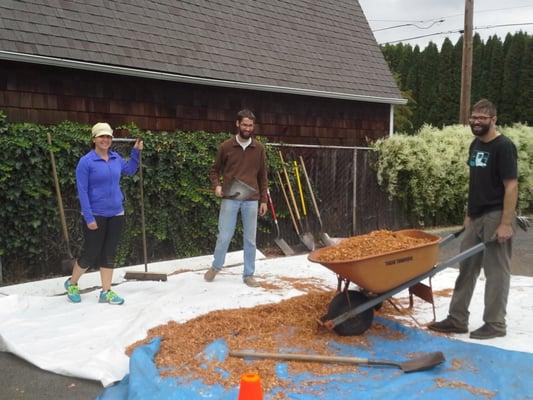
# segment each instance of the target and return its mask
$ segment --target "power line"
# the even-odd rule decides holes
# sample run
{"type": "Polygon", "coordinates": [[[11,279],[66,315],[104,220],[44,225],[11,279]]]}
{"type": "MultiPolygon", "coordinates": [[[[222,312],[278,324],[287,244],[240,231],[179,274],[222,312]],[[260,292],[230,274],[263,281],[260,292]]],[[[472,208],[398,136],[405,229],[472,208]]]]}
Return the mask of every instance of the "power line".
{"type": "Polygon", "coordinates": [[[408,23],[389,27],[377,29],[372,31],[372,32],[376,32],[381,31],[392,29],[409,26],[414,26],[419,29],[428,29],[435,25],[435,24],[444,22],[444,19],[440,19],[442,20],[437,20],[432,22],[430,25],[423,27],[418,25],[414,23],[408,23]]]}
{"type": "MultiPolygon", "coordinates": [[[[452,15],[444,16],[439,18],[435,18],[423,20],[387,20],[371,19],[367,21],[372,22],[405,22],[405,24],[398,25],[372,30],[372,32],[376,32],[403,27],[409,26],[413,26],[419,29],[428,29],[437,23],[445,22],[445,19],[459,16],[461,17],[465,14],[454,14],[452,15]],[[422,27],[416,24],[428,23],[427,22],[432,23],[426,27],[422,27]]],[[[529,8],[533,8],[532,4],[527,6],[521,6],[490,9],[475,11],[474,14],[478,14],[490,12],[507,10],[516,9],[529,8]]]]}
{"type": "MultiPolygon", "coordinates": [[[[427,37],[447,34],[454,33],[462,33],[464,29],[458,29],[454,30],[429,34],[423,35],[407,38],[391,41],[380,43],[381,44],[391,44],[406,41],[418,39],[427,37]]],[[[474,30],[492,29],[493,28],[512,26],[516,26],[533,25],[533,22],[529,22],[527,23],[505,24],[494,25],[479,27],[475,27],[474,30]]]]}

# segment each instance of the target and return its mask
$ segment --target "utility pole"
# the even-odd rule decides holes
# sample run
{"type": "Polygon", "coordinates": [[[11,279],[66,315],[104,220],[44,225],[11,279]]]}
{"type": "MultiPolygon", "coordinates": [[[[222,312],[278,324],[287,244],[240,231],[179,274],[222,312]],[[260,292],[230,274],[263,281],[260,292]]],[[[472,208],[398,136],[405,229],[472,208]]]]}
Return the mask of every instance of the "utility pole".
{"type": "Polygon", "coordinates": [[[459,122],[464,125],[468,125],[468,120],[470,113],[472,73],[473,33],[473,0],[465,0],[464,26],[463,45],[461,79],[460,115],[459,118],[459,122]]]}

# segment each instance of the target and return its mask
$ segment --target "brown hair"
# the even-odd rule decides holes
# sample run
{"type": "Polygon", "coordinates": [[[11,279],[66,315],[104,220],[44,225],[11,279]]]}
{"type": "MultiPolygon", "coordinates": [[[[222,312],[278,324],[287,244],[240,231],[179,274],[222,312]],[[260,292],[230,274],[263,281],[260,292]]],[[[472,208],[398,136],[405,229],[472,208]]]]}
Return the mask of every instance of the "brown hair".
{"type": "Polygon", "coordinates": [[[245,118],[247,118],[253,121],[255,121],[256,118],[252,111],[251,111],[248,109],[243,109],[237,113],[237,121],[240,122],[245,118]]]}
{"type": "Polygon", "coordinates": [[[497,116],[497,111],[495,105],[490,101],[486,99],[481,99],[472,106],[472,112],[476,111],[481,112],[485,112],[488,116],[493,117],[497,116]]]}

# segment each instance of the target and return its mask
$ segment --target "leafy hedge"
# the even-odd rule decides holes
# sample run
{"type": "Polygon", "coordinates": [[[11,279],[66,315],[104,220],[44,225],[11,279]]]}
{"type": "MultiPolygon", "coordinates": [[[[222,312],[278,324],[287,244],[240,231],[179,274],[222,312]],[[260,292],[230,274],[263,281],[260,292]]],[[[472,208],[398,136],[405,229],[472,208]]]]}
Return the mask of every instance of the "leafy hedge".
{"type": "MultiPolygon", "coordinates": [[[[473,137],[468,127],[456,125],[439,129],[426,125],[414,137],[400,134],[384,140],[377,141],[374,146],[379,155],[376,165],[378,181],[391,198],[400,199],[408,211],[417,217],[422,225],[426,224],[461,223],[464,217],[464,211],[467,199],[468,185],[468,168],[466,162],[468,149],[473,137]]],[[[533,210],[533,128],[520,124],[500,129],[502,133],[511,138],[517,147],[519,162],[519,209],[524,212],[533,210]]]]}
{"type": "MultiPolygon", "coordinates": [[[[0,145],[4,153],[0,163],[0,225],[2,229],[0,249],[6,281],[16,281],[32,277],[58,273],[61,258],[65,258],[65,244],[61,235],[61,228],[52,174],[46,131],[50,131],[71,239],[71,248],[75,256],[79,253],[81,242],[81,220],[75,185],[75,168],[79,158],[89,150],[90,126],[68,122],[48,127],[26,123],[7,123],[5,115],[0,112],[0,145]]],[[[146,142],[143,154],[144,205],[149,255],[149,260],[193,256],[212,251],[217,235],[218,202],[211,192],[208,173],[218,146],[230,134],[214,134],[203,132],[154,133],[142,131],[132,125],[121,128],[128,130],[131,137],[141,137],[146,142]]],[[[140,208],[139,174],[121,179],[125,198],[126,230],[120,245],[117,262],[122,265],[143,262],[140,208]]],[[[116,143],[115,148],[124,156],[129,157],[131,144],[116,143]]],[[[265,222],[261,221],[259,229],[266,230],[265,222]]]]}

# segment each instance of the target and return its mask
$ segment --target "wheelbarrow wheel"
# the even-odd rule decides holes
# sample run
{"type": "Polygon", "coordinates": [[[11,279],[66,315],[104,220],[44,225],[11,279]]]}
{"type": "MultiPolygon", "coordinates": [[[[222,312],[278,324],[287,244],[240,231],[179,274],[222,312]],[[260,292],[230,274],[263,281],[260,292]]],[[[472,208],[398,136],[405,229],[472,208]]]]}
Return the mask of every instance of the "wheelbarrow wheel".
{"type": "MultiPolygon", "coordinates": [[[[367,297],[359,291],[351,290],[339,293],[333,298],[328,307],[328,313],[322,318],[325,320],[330,320],[335,318],[368,301],[367,297]]],[[[334,327],[336,333],[342,336],[349,336],[360,335],[370,328],[373,320],[373,309],[370,308],[334,327]]]]}

